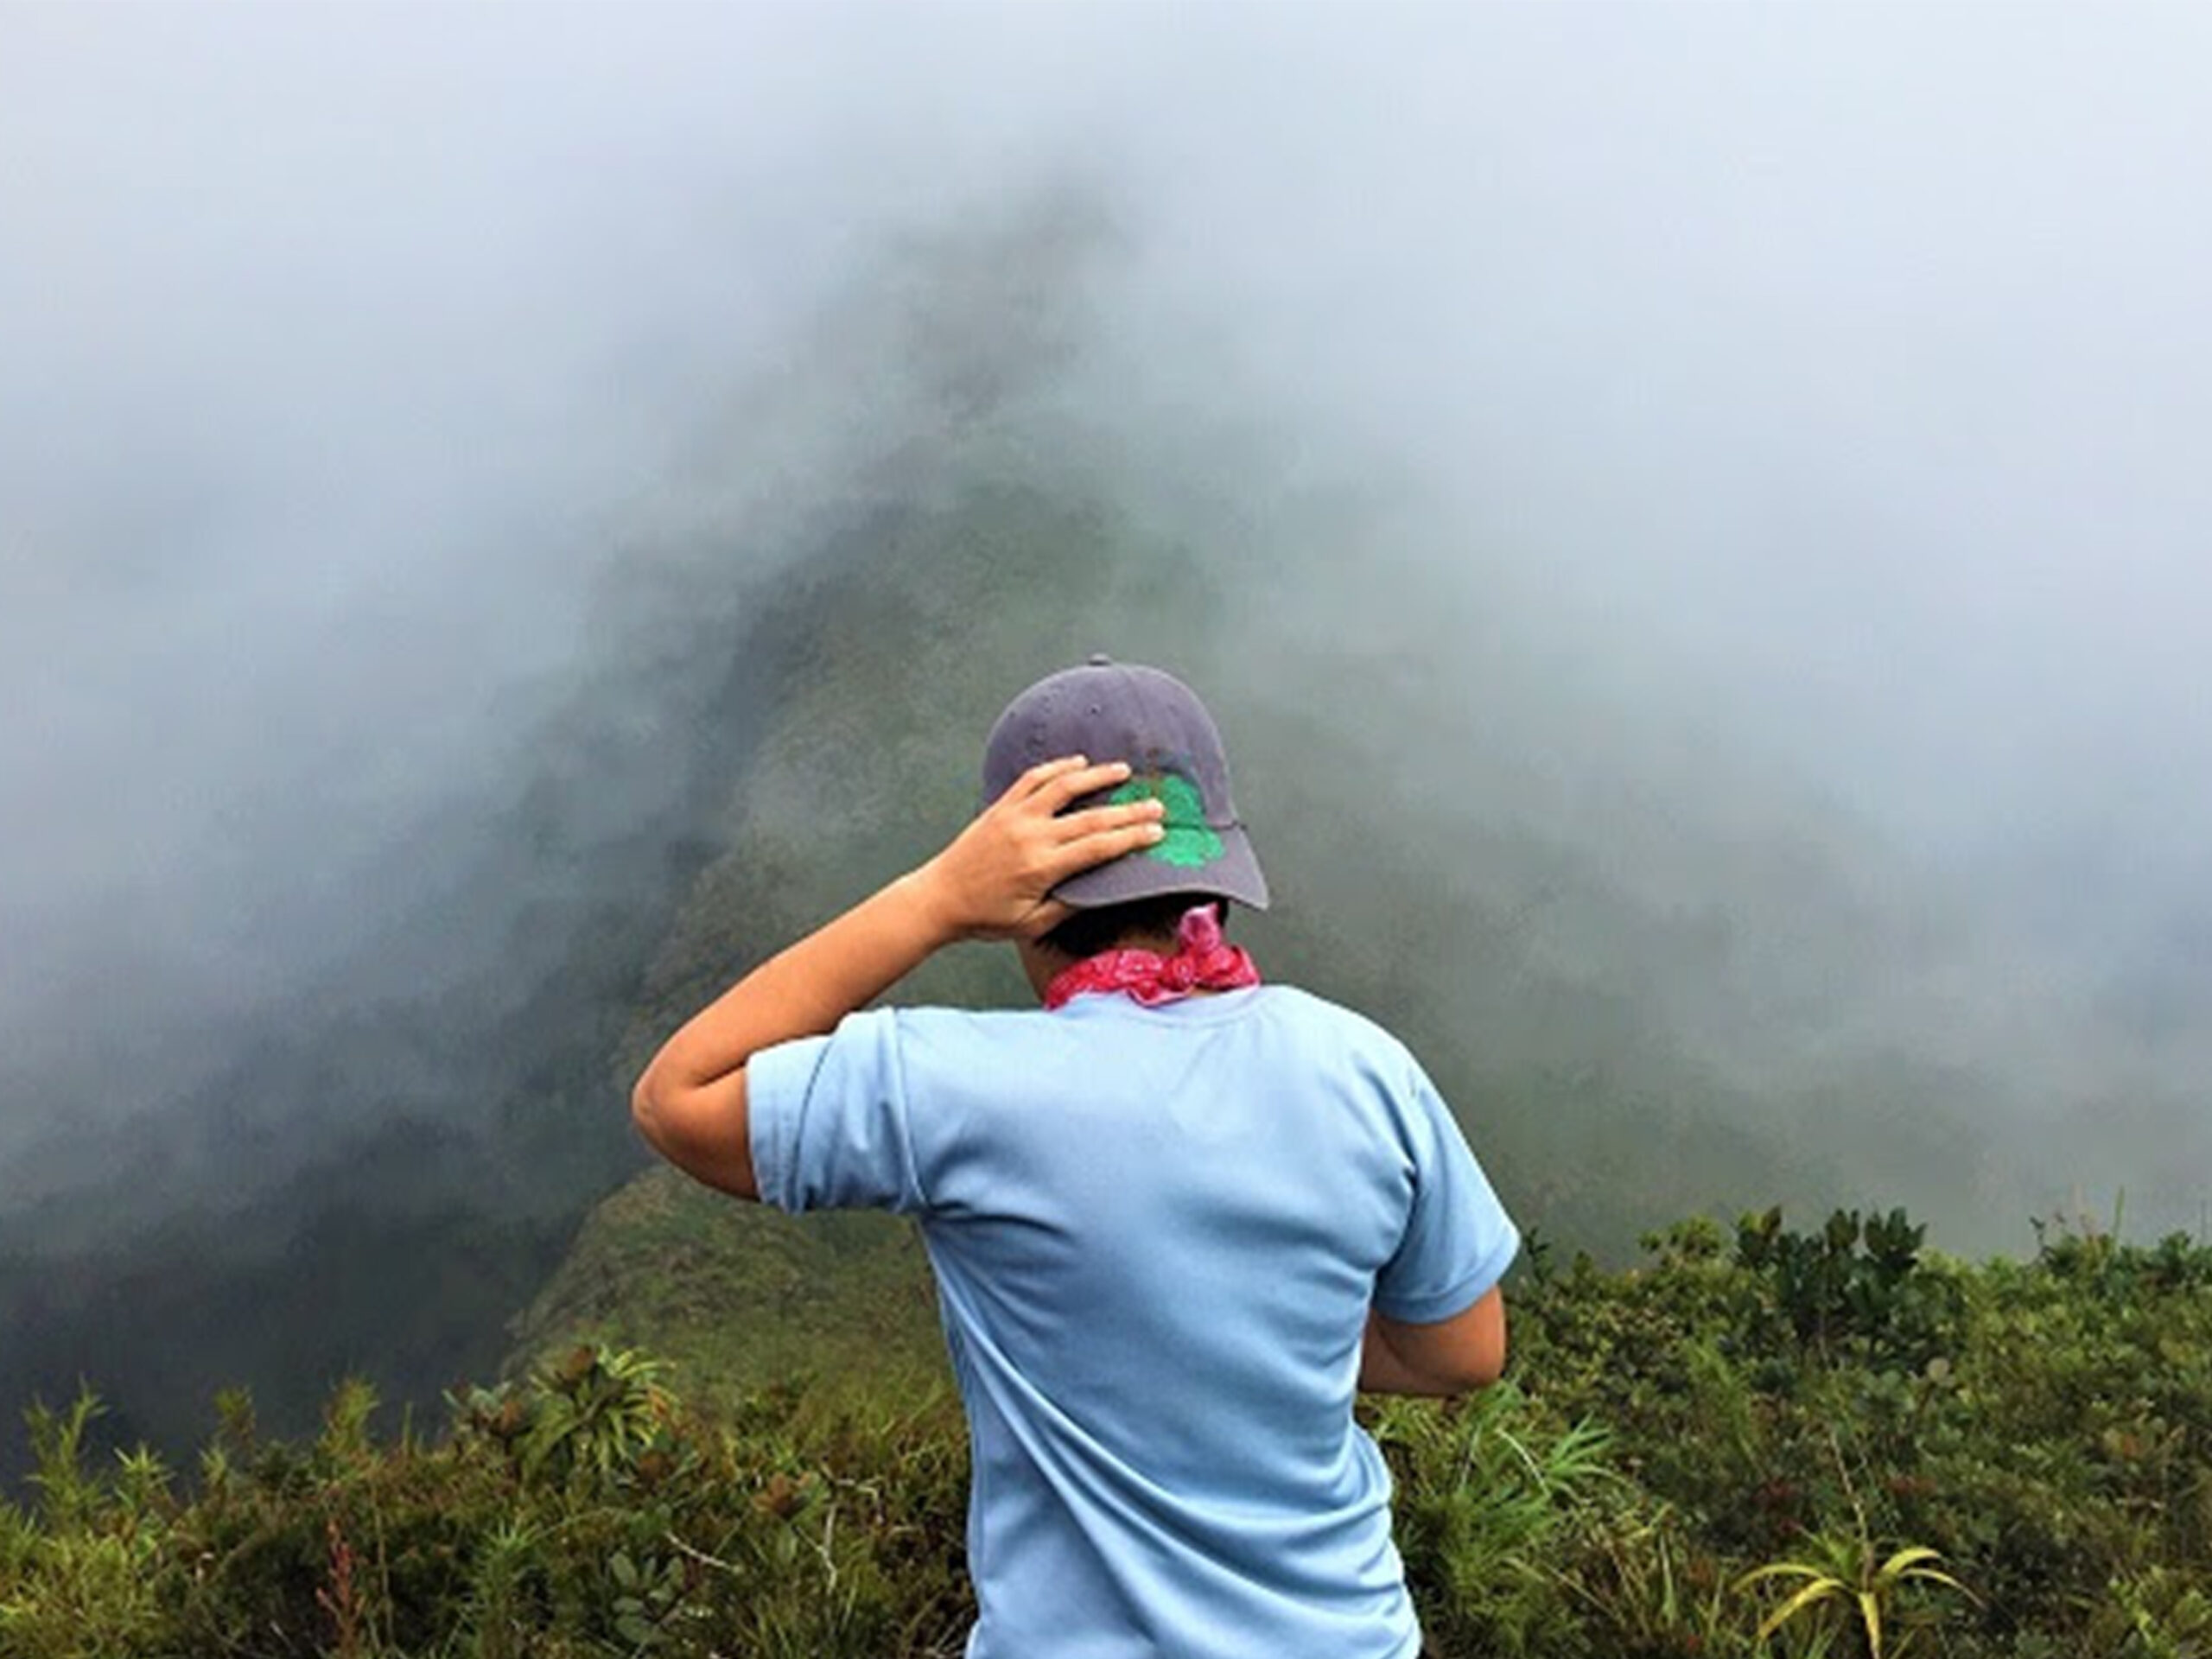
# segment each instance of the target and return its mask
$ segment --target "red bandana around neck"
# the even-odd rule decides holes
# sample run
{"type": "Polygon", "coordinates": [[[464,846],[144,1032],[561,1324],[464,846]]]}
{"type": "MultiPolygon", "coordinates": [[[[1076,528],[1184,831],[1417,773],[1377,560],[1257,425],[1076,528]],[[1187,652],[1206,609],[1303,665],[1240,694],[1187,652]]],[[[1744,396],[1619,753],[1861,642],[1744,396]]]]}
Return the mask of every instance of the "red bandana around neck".
{"type": "Polygon", "coordinates": [[[1111,950],[1078,962],[1055,976],[1045,989],[1044,1007],[1054,1011],[1083,994],[1126,994],[1145,1006],[1154,1006],[1186,998],[1199,990],[1226,990],[1255,987],[1262,980],[1248,951],[1225,942],[1215,907],[1209,904],[1195,906],[1185,913],[1178,926],[1176,950],[1166,956],[1140,949],[1111,950]]]}

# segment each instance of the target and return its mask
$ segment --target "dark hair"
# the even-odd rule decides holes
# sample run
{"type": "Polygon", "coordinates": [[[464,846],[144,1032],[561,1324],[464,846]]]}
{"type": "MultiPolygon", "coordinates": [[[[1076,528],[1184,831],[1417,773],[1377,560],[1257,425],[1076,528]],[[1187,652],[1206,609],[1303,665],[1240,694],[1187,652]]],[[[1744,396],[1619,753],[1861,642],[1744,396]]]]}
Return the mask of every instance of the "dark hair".
{"type": "Polygon", "coordinates": [[[1154,895],[1116,905],[1079,910],[1044,937],[1043,943],[1078,959],[1099,954],[1132,938],[1173,938],[1184,915],[1193,908],[1211,904],[1224,925],[1231,911],[1229,899],[1197,892],[1154,895]]]}

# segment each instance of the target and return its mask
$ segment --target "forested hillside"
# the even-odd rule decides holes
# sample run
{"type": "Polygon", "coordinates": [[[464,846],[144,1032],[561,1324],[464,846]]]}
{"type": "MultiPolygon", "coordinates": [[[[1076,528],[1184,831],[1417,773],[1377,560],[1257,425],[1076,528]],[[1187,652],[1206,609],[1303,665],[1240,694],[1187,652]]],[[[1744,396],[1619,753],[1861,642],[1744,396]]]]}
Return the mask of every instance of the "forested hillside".
{"type": "MultiPolygon", "coordinates": [[[[1097,648],[1173,664],[1206,685],[1231,736],[1243,799],[1280,894],[1276,912],[1237,923],[1266,971],[1375,1012],[1404,1033],[1440,1078],[1518,1212],[1549,1233],[1611,1251],[1667,1215],[1756,1200],[1840,1201],[1878,1167],[1916,1203],[1971,1197],[1990,1156],[1966,1142],[1961,1116],[1975,1096],[1877,1053],[1827,1067],[1818,1083],[1754,1090],[1669,1015],[1672,963],[1698,949],[1712,919],[1639,898],[1588,849],[1547,838],[1482,800],[1430,797],[1400,753],[1342,723],[1361,666],[1324,652],[1300,664],[1295,621],[1250,606],[1284,550],[1196,549],[1067,481],[1051,491],[975,464],[969,486],[830,526],[795,575],[736,606],[727,633],[694,620],[658,640],[645,674],[583,699],[546,741],[559,764],[480,826],[481,868],[429,910],[394,918],[368,995],[343,976],[303,989],[245,1058],[175,1110],[76,1146],[50,1197],[0,1217],[0,1398],[60,1397],[86,1376],[115,1402],[110,1431],[179,1447],[204,1430],[213,1390],[251,1380],[272,1424],[299,1430],[334,1377],[359,1370],[395,1398],[427,1405],[452,1378],[496,1364],[506,1324],[556,1264],[582,1211],[639,1165],[624,1107],[628,1079],[659,1036],[752,961],[929,852],[973,810],[979,740],[1012,688],[1097,648]],[[410,961],[467,930],[478,881],[534,884],[541,892],[460,984],[410,983],[410,961]],[[201,1188],[195,1208],[134,1217],[131,1193],[201,1188]],[[1618,942],[1607,966],[1561,950],[1567,925],[1618,942]],[[1834,1092],[1859,1067],[1853,1133],[1837,1133],[1834,1092]],[[656,804],[639,822],[612,816],[626,793],[656,804]]],[[[987,1003],[1022,994],[1003,953],[970,946],[927,967],[896,995],[987,1003]]],[[[1813,849],[1784,860],[1807,902],[1845,930],[1887,926],[1880,909],[1828,894],[1813,849]]],[[[1478,744],[1459,766],[1510,783],[1503,760],[1478,744]]]]}
{"type": "MultiPolygon", "coordinates": [[[[1638,998],[1635,950],[1610,978],[1569,971],[1466,865],[1368,831],[1365,821],[1420,823],[1419,785],[1383,758],[1338,742],[1284,688],[1227,671],[1231,646],[1207,626],[1226,601],[1141,522],[1028,490],[984,489],[874,523],[780,602],[767,656],[736,655],[762,722],[671,885],[664,932],[628,969],[628,989],[565,1048],[576,1071],[505,1096],[505,1127],[466,1143],[519,1181],[567,1135],[623,1146],[626,1081],[664,1031],[780,940],[928,851],[973,808],[973,746],[1013,682],[1099,646],[1224,669],[1219,703],[1281,906],[1238,924],[1265,969],[1385,1014],[1423,1052],[1538,1245],[1516,1286],[1513,1384],[1467,1407],[1388,1404],[1370,1419],[1400,1472],[1402,1535],[1426,1617],[1448,1654],[1899,1653],[2182,1656],[2207,1650],[2209,1266],[2185,1237],[2152,1250],[2060,1229],[2033,1262],[1970,1267],[1929,1253],[1902,1218],[1847,1219],[1802,1234],[1755,1217],[1736,1233],[1668,1217],[1837,1190],[1878,1162],[1944,1186],[1982,1166],[1942,1113],[1867,1112],[1821,1130],[1817,1097],[1752,1097],[1638,998]],[[1621,1258],[1656,1226],[1651,1268],[1619,1275],[1565,1255],[1587,1244],[1621,1258]],[[977,649],[978,617],[1020,652],[977,649]]],[[[969,1611],[958,1564],[965,1452],[916,1243],[902,1224],[861,1216],[792,1224],[654,1172],[601,1205],[534,1301],[457,1255],[442,1265],[440,1319],[469,1325],[442,1407],[420,1377],[340,1389],[313,1443],[286,1439],[299,1403],[162,1391],[159,1410],[213,1432],[199,1459],[142,1449],[143,1394],[106,1414],[55,1404],[32,1418],[28,1507],[0,1511],[0,1650],[13,1654],[950,1654],[969,1611]],[[504,1382],[485,1349],[517,1345],[504,1382]]],[[[1545,850],[1563,902],[1657,944],[1700,924],[1646,907],[1568,845],[1545,850]]],[[[1020,992],[1005,953],[976,947],[933,962],[900,996],[998,1001],[1020,992]]],[[[401,1294],[346,1326],[364,1370],[389,1364],[425,1312],[401,1294]]],[[[367,1226],[350,1241],[365,1274],[393,1236],[367,1226]]],[[[1541,850],[1501,833],[1492,851],[1509,862],[1541,850]]]]}
{"type": "MultiPolygon", "coordinates": [[[[1682,1213],[1767,1203],[1906,1202],[1955,1248],[2018,1248],[2019,1217],[2120,1170],[2139,1211],[2191,1220],[2208,1132],[2133,1073],[2103,1073],[2094,1011],[2018,999],[1975,916],[1845,807],[1783,768],[1753,768],[1564,631],[1504,528],[1438,522],[1386,455],[1318,456],[1294,431],[1162,377],[1133,387],[1106,340],[1127,241],[1096,195],[1056,188],[976,223],[890,246],[697,441],[696,454],[620,524],[587,661],[505,761],[384,849],[361,896],[375,935],[208,1041],[232,1057],[198,1084],[79,1113],[41,1099],[0,1198],[0,1403],[64,1397],[85,1377],[111,1399],[102,1433],[181,1448],[204,1433],[213,1389],[251,1382],[272,1427],[302,1430],[332,1380],[351,1371],[424,1408],[457,1376],[491,1370],[588,1211],[641,1166],[623,1103],[635,1067],[673,1024],[752,961],[931,850],[971,811],[979,739],[1013,690],[1095,650],[1172,666],[1201,686],[1222,720],[1278,908],[1236,923],[1266,973],[1361,1007],[1404,1035],[1442,1084],[1516,1213],[1548,1235],[1619,1257],[1640,1230],[1682,1213]]],[[[933,963],[896,995],[995,1002],[1022,989],[1001,956],[976,947],[933,963]]]]}

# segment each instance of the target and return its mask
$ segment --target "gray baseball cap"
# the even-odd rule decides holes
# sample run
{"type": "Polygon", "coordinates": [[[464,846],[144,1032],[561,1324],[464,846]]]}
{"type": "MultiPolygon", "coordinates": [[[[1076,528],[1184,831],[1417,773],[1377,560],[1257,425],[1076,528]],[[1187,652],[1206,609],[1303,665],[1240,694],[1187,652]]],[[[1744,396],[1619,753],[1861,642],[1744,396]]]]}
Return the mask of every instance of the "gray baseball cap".
{"type": "Polygon", "coordinates": [[[1259,910],[1268,908],[1268,889],[1230,794],[1227,758],[1217,727],[1196,694],[1162,670],[1093,657],[1084,665],[1058,672],[1027,689],[1007,707],[987,739],[982,774],[984,803],[995,801],[1029,767],[1061,756],[1080,753],[1095,762],[1126,761],[1133,776],[1117,789],[1079,805],[1156,796],[1166,807],[1161,842],[1082,873],[1057,887],[1052,896],[1079,909],[1181,893],[1218,894],[1259,910]]]}

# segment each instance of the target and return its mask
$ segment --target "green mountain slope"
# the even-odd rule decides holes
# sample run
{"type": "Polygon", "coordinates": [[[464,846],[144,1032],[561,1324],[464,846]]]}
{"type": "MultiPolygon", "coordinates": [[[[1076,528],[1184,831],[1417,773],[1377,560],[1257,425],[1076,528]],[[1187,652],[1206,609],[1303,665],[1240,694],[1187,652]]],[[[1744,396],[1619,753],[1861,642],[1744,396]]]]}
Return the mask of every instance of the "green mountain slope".
{"type": "MultiPolygon", "coordinates": [[[[974,810],[979,741],[1011,689],[1096,648],[1171,663],[1205,683],[1242,764],[1237,787],[1277,886],[1278,909],[1235,922],[1269,976],[1301,983],[1384,1018],[1424,1057],[1524,1224],[1617,1256],[1645,1229],[1686,1212],[1847,1197],[1848,1168],[1806,1130],[1815,1109],[1783,1096],[1759,1102],[1683,1048],[1630,962],[1607,977],[1550,962],[1469,874],[1545,859],[1554,887],[1658,960],[1669,927],[1571,849],[1495,830],[1445,858],[1424,841],[1451,810],[1408,798],[1404,756],[1347,746],[1312,723],[1308,708],[1251,681],[1206,676],[1236,632],[1208,581],[1235,586],[1234,559],[1200,559],[1128,512],[1014,483],[986,484],[880,522],[866,568],[817,593],[799,664],[721,821],[724,851],[704,868],[651,965],[604,1083],[610,1113],[664,1034],[765,955],[928,854],[974,810]],[[1191,601],[1163,605],[1164,586],[1191,601]]],[[[584,1339],[635,1344],[672,1357],[709,1390],[835,1374],[858,1363],[941,1366],[920,1254],[905,1230],[861,1217],[798,1224],[649,1174],[605,1202],[516,1331],[522,1361],[584,1339]]],[[[1028,994],[1004,948],[976,945],[950,950],[892,991],[892,1000],[976,1006],[1020,1002],[1028,994]]],[[[1864,1161],[1951,1168],[1939,1117],[1888,1129],[1864,1161]]]]}
{"type": "MultiPolygon", "coordinates": [[[[2021,1248],[2019,1217],[2051,1207],[2021,1169],[2111,1142],[2127,1079],[2087,1095],[2070,1135],[2047,1135],[1984,1073],[2056,1074],[2076,1027],[2020,1014],[1997,1027],[2018,1052],[1961,1017],[2014,988],[1948,950],[1952,918],[1843,809],[1803,797],[1776,767],[1736,773],[1678,703],[1566,633],[1529,546],[1502,557],[1485,536],[1538,537],[1541,527],[1446,524],[1385,458],[1224,381],[1232,367],[1188,340],[1189,360],[1149,353],[1111,278],[1130,251],[1083,192],[1046,192],[1014,213],[887,248],[762,385],[750,386],[623,533],[636,544],[595,610],[603,637],[528,742],[529,765],[389,853],[451,876],[369,953],[276,1007],[234,1065],[190,1097],[104,1135],[38,1102],[67,1156],[0,1209],[0,1402],[66,1394],[81,1375],[115,1401],[110,1427],[178,1447],[200,1433],[215,1386],[251,1385],[272,1428],[300,1430],[335,1376],[362,1372],[393,1399],[428,1406],[455,1376],[484,1369],[586,1213],[643,1161],[623,1111],[630,1078],[665,1033],[755,960],[933,849],[971,810],[979,741],[1012,690],[1094,650],[1172,666],[1201,685],[1227,732],[1278,910],[1236,923],[1265,970],[1383,1019],[1422,1055],[1524,1224],[1619,1258],[1641,1230],[1683,1214],[1784,1201],[1806,1212],[1877,1194],[1927,1214],[1951,1248],[2021,1248]]],[[[987,1004],[1025,995],[1005,953],[973,946],[927,965],[897,997],[987,1004]]],[[[2203,1166],[2202,1131],[2165,1140],[2176,1171],[2203,1166]]],[[[620,1235],[619,1208],[580,1245],[580,1261],[620,1235]]],[[[652,1259],[613,1249],[625,1284],[652,1259]]]]}
{"type": "Polygon", "coordinates": [[[516,1325],[516,1371],[550,1363],[580,1343],[645,1350],[671,1363],[672,1382],[686,1398],[702,1403],[731,1402],[749,1392],[790,1382],[833,1395],[843,1382],[864,1380],[873,1388],[948,1379],[926,1260],[912,1225],[893,1217],[854,1212],[791,1220],[763,1207],[737,1202],[665,1170],[645,1173],[600,1206],[584,1225],[568,1259],[516,1325]]]}

